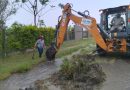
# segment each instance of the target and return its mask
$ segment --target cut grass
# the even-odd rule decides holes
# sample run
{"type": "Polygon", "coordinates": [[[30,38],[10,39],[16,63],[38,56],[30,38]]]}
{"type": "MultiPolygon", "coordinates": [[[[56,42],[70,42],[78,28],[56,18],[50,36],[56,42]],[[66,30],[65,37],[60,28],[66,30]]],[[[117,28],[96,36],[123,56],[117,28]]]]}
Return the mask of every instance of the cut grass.
{"type": "MultiPolygon", "coordinates": [[[[6,79],[8,77],[12,74],[15,73],[21,73],[25,72],[29,70],[33,67],[41,62],[45,61],[45,57],[44,55],[42,59],[40,59],[38,58],[38,54],[36,54],[34,59],[32,61],[32,53],[25,53],[23,54],[17,54],[9,56],[2,60],[1,58],[0,63],[0,80],[6,79]]],[[[76,40],[68,41],[64,42],[64,43],[59,51],[56,56],[57,57],[59,58],[64,56],[72,54],[74,52],[75,52],[80,49],[83,48],[87,47],[89,44],[94,43],[93,40],[93,39],[87,39],[82,40],[76,40]]]]}

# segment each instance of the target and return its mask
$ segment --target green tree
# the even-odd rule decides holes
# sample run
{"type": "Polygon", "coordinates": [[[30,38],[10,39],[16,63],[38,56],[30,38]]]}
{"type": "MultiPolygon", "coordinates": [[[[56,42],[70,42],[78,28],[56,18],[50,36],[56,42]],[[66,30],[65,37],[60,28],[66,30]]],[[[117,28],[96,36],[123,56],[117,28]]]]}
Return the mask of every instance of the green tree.
{"type": "Polygon", "coordinates": [[[2,45],[2,52],[3,56],[2,54],[3,58],[6,54],[5,47],[6,49],[5,45],[6,47],[5,42],[5,25],[7,20],[9,16],[14,15],[12,14],[16,13],[17,8],[18,10],[16,3],[14,2],[9,1],[11,0],[0,0],[0,32],[2,33],[1,37],[2,35],[2,41],[1,39],[2,45]]]}
{"type": "Polygon", "coordinates": [[[22,8],[28,12],[32,14],[33,14],[34,18],[34,24],[36,27],[38,19],[37,17],[40,16],[40,12],[46,7],[49,1],[50,0],[16,0],[17,3],[21,3],[22,8]],[[40,5],[39,6],[39,4],[40,4],[40,5]]]}

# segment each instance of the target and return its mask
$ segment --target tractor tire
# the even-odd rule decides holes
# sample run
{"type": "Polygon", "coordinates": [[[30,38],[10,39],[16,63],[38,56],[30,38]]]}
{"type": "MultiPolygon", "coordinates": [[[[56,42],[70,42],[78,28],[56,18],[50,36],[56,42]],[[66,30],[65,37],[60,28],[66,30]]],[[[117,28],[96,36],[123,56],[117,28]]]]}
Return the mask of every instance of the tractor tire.
{"type": "Polygon", "coordinates": [[[106,51],[102,49],[99,45],[96,45],[97,52],[99,56],[105,56],[106,55],[106,51]]]}
{"type": "Polygon", "coordinates": [[[46,52],[46,57],[47,61],[51,61],[55,59],[56,52],[57,52],[55,48],[52,46],[48,48],[46,52]]]}

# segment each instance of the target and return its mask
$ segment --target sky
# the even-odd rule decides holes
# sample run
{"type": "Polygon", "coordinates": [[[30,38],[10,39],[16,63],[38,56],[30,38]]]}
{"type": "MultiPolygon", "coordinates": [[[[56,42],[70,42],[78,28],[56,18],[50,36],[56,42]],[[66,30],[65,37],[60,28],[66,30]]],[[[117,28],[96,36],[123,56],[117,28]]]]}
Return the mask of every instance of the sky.
{"type": "MultiPolygon", "coordinates": [[[[58,7],[59,2],[60,3],[64,4],[68,3],[72,3],[73,4],[73,8],[74,10],[82,12],[86,10],[89,10],[90,14],[90,16],[96,18],[96,19],[99,24],[100,20],[100,14],[99,10],[102,9],[114,7],[125,5],[126,5],[130,4],[130,1],[128,0],[54,0],[50,2],[50,6],[51,5],[57,6],[54,8],[50,8],[48,5],[41,13],[45,14],[39,19],[45,20],[44,21],[47,27],[48,26],[55,27],[56,23],[57,25],[57,21],[58,17],[62,14],[62,11],[60,7],[58,7]]],[[[20,8],[15,15],[14,15],[10,17],[9,18],[7,22],[7,26],[12,26],[10,25],[14,23],[15,22],[16,22],[27,25],[33,24],[33,15],[21,8],[20,8]]],[[[73,14],[74,14],[78,15],[77,14],[73,12],[73,14]]],[[[70,23],[72,23],[71,21],[70,23]]]]}

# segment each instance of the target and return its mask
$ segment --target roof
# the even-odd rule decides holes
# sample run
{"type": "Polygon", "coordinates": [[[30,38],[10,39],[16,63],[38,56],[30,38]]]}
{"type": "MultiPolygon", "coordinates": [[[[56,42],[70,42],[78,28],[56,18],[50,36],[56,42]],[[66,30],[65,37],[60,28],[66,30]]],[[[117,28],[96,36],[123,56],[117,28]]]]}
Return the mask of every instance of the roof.
{"type": "Polygon", "coordinates": [[[122,12],[126,11],[126,9],[127,9],[129,5],[124,5],[122,6],[110,8],[102,9],[98,10],[101,11],[109,13],[122,12]]]}

